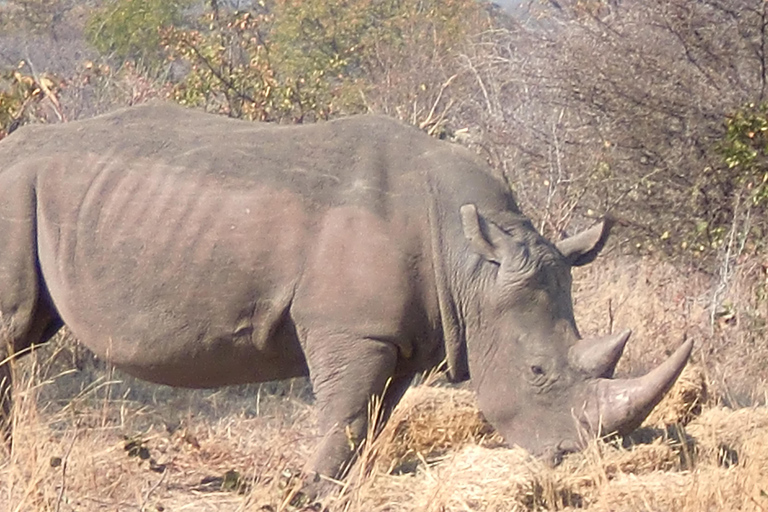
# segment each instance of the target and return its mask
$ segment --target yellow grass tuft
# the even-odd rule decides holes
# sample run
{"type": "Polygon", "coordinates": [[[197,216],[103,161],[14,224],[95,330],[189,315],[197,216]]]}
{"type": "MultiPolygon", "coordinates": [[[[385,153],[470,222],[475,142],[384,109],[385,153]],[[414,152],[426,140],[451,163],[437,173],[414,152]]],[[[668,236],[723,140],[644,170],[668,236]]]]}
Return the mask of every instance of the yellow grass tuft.
{"type": "Polygon", "coordinates": [[[477,408],[473,392],[466,390],[417,386],[408,390],[374,444],[374,455],[380,468],[388,473],[406,470],[422,460],[430,461],[445,454],[449,450],[455,450],[468,444],[501,444],[501,438],[485,420],[477,408]]]}
{"type": "Polygon", "coordinates": [[[768,433],[768,408],[764,407],[747,408],[735,410],[723,407],[717,407],[707,411],[699,418],[691,423],[686,429],[687,433],[696,439],[697,455],[700,462],[705,462],[709,464],[727,466],[744,465],[748,460],[765,462],[764,467],[768,481],[768,448],[766,444],[768,433]]]}

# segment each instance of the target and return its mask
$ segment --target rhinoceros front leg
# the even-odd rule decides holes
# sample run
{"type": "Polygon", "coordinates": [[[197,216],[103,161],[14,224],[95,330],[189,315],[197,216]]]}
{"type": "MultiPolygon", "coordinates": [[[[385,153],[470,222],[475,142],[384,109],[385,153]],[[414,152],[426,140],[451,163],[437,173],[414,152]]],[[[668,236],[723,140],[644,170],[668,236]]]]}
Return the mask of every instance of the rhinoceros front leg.
{"type": "MultiPolygon", "coordinates": [[[[304,475],[311,476],[318,474],[336,478],[343,475],[360,444],[365,438],[368,426],[369,404],[371,397],[382,395],[394,373],[397,359],[397,348],[389,342],[367,338],[359,338],[338,334],[333,335],[316,333],[307,337],[307,358],[318,411],[320,442],[313,455],[304,467],[304,475]]],[[[397,379],[385,399],[385,414],[394,406],[401,395],[407,380],[397,379]]]]}

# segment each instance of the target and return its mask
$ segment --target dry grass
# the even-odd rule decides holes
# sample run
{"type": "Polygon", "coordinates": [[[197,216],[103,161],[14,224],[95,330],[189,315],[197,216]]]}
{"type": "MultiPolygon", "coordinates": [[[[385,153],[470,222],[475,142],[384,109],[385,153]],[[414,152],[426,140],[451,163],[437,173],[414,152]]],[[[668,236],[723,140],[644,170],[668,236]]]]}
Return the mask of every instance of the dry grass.
{"type": "MultiPolygon", "coordinates": [[[[586,509],[591,510],[764,510],[768,504],[768,408],[731,410],[721,407],[706,408],[700,416],[691,416],[692,404],[703,400],[689,389],[692,379],[683,378],[660,408],[660,416],[675,422],[688,421],[687,427],[661,429],[658,417],[638,433],[635,444],[596,440],[585,452],[568,456],[560,467],[549,469],[520,449],[506,449],[476,409],[470,391],[422,386],[410,390],[377,441],[367,451],[368,473],[331,505],[331,510],[429,512],[548,510],[586,509]],[[689,397],[687,408],[680,398],[689,397]]],[[[39,408],[36,398],[39,389],[27,381],[17,403],[17,441],[12,456],[0,468],[0,501],[11,511],[136,511],[279,510],[286,496],[285,468],[298,468],[314,446],[314,420],[309,406],[290,400],[262,416],[228,413],[218,420],[189,413],[180,425],[169,425],[149,407],[122,400],[101,401],[78,397],[75,406],[55,411],[39,408]]]]}
{"type": "MultiPolygon", "coordinates": [[[[585,334],[630,326],[636,330],[619,373],[632,375],[661,360],[686,335],[696,337],[694,361],[641,429],[626,440],[595,440],[585,452],[568,456],[558,468],[547,468],[522,450],[501,447],[498,436],[477,411],[472,394],[465,390],[421,386],[409,391],[376,442],[366,448],[351,477],[354,482],[329,504],[332,512],[440,512],[546,510],[639,511],[768,510],[768,411],[758,400],[765,395],[768,353],[764,337],[753,333],[762,303],[733,300],[734,317],[709,327],[707,281],[703,276],[677,273],[671,266],[601,261],[603,270],[589,270],[577,277],[577,316],[585,334]],[[752,399],[752,407],[731,409],[722,405],[738,403],[739,397],[752,399]]],[[[16,443],[11,457],[0,457],[0,511],[36,512],[93,511],[279,511],[291,486],[291,469],[299,468],[316,443],[313,409],[293,394],[256,400],[253,391],[181,392],[129,383],[113,383],[110,373],[86,385],[71,375],[49,377],[43,369],[63,366],[55,354],[56,363],[24,364],[16,402],[16,443]]],[[[749,281],[747,274],[737,288],[744,290],[749,281]]]]}
{"type": "Polygon", "coordinates": [[[398,411],[373,448],[383,459],[347,503],[351,510],[455,511],[567,510],[577,508],[592,510],[762,510],[768,506],[768,409],[761,407],[734,411],[721,408],[708,409],[701,416],[693,417],[691,412],[703,397],[690,391],[691,381],[683,378],[660,408],[673,423],[662,428],[658,418],[646,423],[634,438],[624,440],[624,446],[617,441],[595,441],[582,453],[569,455],[563,464],[553,469],[546,467],[522,450],[495,447],[497,439],[472,406],[471,395],[464,391],[422,387],[410,389],[402,410],[398,411]],[[392,474],[393,461],[408,461],[413,459],[422,461],[411,473],[392,474]],[[692,399],[688,407],[682,407],[680,397],[692,399]],[[683,428],[681,420],[690,422],[683,428]]]}
{"type": "MultiPolygon", "coordinates": [[[[195,410],[204,409],[203,402],[211,400],[211,393],[179,392],[180,398],[166,404],[166,408],[186,404],[188,410],[175,410],[184,420],[167,422],[167,413],[133,401],[95,397],[96,391],[106,386],[92,386],[77,396],[64,408],[51,412],[37,408],[37,396],[41,388],[32,384],[37,380],[27,376],[18,388],[15,410],[15,432],[13,453],[0,467],[0,510],[18,511],[175,510],[252,510],[253,501],[278,502],[283,495],[281,475],[286,468],[300,468],[315,442],[311,407],[289,397],[265,407],[270,413],[256,418],[251,414],[231,412],[218,419],[209,416],[195,417],[195,410]]],[[[126,383],[112,383],[122,393],[129,392],[126,383]]]]}
{"type": "Polygon", "coordinates": [[[477,410],[473,393],[467,390],[451,389],[420,386],[408,391],[373,445],[371,457],[375,458],[378,469],[387,473],[398,473],[411,471],[422,462],[430,463],[443,457],[449,451],[454,451],[468,444],[489,445],[499,446],[503,441],[477,410]]]}
{"type": "Polygon", "coordinates": [[[742,406],[758,402],[766,404],[768,372],[765,362],[768,358],[768,263],[765,256],[755,255],[742,261],[732,271],[727,280],[673,264],[667,261],[621,256],[603,258],[591,265],[574,270],[574,301],[575,315],[582,333],[586,335],[632,327],[633,332],[618,369],[618,375],[634,375],[644,372],[667,357],[687,337],[695,340],[693,359],[698,364],[709,387],[709,399],[742,406]]]}

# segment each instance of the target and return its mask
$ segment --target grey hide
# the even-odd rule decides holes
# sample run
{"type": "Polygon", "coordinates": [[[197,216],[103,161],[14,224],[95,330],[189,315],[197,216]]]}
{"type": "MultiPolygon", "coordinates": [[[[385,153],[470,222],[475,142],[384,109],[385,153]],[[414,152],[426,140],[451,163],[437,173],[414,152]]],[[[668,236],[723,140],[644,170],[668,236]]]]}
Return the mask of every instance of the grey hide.
{"type": "MultiPolygon", "coordinates": [[[[129,374],[166,385],[203,388],[310,375],[319,410],[321,440],[304,473],[339,475],[366,431],[367,402],[384,391],[385,412],[396,404],[414,374],[445,362],[452,381],[472,379],[482,411],[508,441],[551,459],[582,446],[587,436],[633,429],[655,405],[682,370],[692,346],[687,342],[666,362],[644,377],[628,380],[610,379],[629,332],[582,341],[573,318],[570,267],[592,261],[608,236],[608,222],[555,245],[542,238],[520,212],[508,188],[473,153],[385,117],[363,116],[304,126],[280,126],[243,122],[164,105],[134,107],[90,120],[54,126],[26,126],[0,143],[0,361],[46,340],[65,323],[84,345],[129,374]]],[[[3,420],[7,423],[11,403],[8,364],[0,366],[3,420]]]]}

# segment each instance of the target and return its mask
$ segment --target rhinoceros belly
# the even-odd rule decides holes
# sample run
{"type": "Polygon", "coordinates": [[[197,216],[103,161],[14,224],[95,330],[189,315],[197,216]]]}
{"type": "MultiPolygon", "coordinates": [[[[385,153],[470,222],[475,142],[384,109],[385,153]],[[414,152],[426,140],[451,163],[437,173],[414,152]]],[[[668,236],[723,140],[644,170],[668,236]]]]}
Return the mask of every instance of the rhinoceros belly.
{"type": "Polygon", "coordinates": [[[117,366],[146,379],[174,385],[201,387],[278,379],[306,373],[306,364],[287,311],[300,272],[304,232],[303,209],[297,198],[290,193],[253,187],[225,187],[204,176],[189,175],[167,168],[102,169],[57,181],[51,172],[38,188],[40,211],[38,218],[39,256],[43,278],[60,316],[82,343],[117,366]]]}

